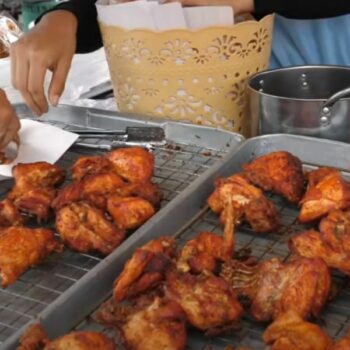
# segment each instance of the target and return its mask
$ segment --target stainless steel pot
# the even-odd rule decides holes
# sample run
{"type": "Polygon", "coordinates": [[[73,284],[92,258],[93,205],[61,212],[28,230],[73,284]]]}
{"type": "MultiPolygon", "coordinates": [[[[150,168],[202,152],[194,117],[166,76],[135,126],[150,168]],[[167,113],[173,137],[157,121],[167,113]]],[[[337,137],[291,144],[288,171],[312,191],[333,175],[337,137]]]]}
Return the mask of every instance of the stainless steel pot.
{"type": "Polygon", "coordinates": [[[298,134],[331,139],[350,143],[350,98],[345,98],[350,95],[350,68],[339,66],[297,66],[288,68],[266,71],[254,75],[248,82],[248,88],[250,112],[252,119],[252,136],[259,134],[283,133],[298,134]]]}

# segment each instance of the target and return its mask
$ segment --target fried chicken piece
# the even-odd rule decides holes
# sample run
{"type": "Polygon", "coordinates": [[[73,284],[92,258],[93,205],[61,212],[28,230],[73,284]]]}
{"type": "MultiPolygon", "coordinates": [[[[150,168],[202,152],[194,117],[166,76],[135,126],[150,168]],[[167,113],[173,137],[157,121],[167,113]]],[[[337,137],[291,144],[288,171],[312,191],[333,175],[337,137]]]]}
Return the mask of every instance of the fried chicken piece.
{"type": "Polygon", "coordinates": [[[307,190],[308,190],[313,187],[314,187],[320,182],[327,176],[331,174],[340,173],[337,169],[329,167],[322,167],[306,172],[305,176],[307,180],[307,190]]]}
{"type": "Polygon", "coordinates": [[[62,250],[62,245],[58,243],[55,239],[52,231],[47,229],[41,228],[33,229],[22,227],[11,227],[0,231],[0,273],[2,280],[2,287],[6,287],[16,281],[19,276],[29,268],[37,265],[54,251],[59,252],[62,250]]]}
{"type": "Polygon", "coordinates": [[[254,231],[263,233],[276,230],[280,225],[277,211],[275,207],[264,195],[260,189],[252,185],[240,174],[236,174],[228,178],[216,180],[216,189],[208,199],[208,204],[214,213],[221,214],[221,222],[225,223],[225,218],[227,215],[227,204],[228,198],[231,198],[233,205],[234,216],[238,222],[242,219],[248,222],[254,231]]]}
{"type": "Polygon", "coordinates": [[[15,205],[9,199],[5,199],[1,201],[0,202],[0,228],[8,227],[13,226],[20,226],[24,223],[24,219],[23,218],[20,214],[15,205]]]}
{"type": "Polygon", "coordinates": [[[20,345],[16,350],[89,350],[116,350],[115,344],[107,337],[101,333],[92,331],[78,332],[72,332],[68,334],[51,341],[47,336],[41,325],[36,324],[28,328],[28,329],[20,339],[20,345]]]}
{"type": "Polygon", "coordinates": [[[154,167],[154,158],[153,154],[142,148],[138,147],[133,147],[129,148],[120,148],[112,151],[106,154],[106,158],[112,162],[115,170],[117,174],[128,181],[132,183],[141,183],[150,181],[153,175],[154,167]]]}
{"type": "Polygon", "coordinates": [[[172,263],[172,259],[175,253],[175,242],[173,238],[164,236],[150,241],[146,244],[136,250],[130,260],[127,261],[122,272],[116,280],[114,284],[114,290],[113,295],[115,300],[119,302],[125,299],[136,295],[152,288],[165,278],[165,274],[168,270],[172,263]]]}
{"type": "Polygon", "coordinates": [[[243,312],[242,308],[237,299],[235,294],[226,281],[222,278],[207,274],[197,275],[192,275],[188,273],[183,274],[175,271],[171,271],[167,274],[166,289],[166,295],[172,300],[178,303],[184,311],[190,324],[199,329],[213,335],[218,334],[222,331],[236,324],[243,312]]]}
{"type": "Polygon", "coordinates": [[[121,333],[125,349],[136,350],[151,350],[160,349],[179,350],[185,348],[187,339],[186,326],[186,315],[179,305],[175,302],[164,298],[156,297],[145,297],[140,303],[138,299],[131,305],[121,305],[112,300],[108,301],[102,305],[95,316],[96,321],[110,327],[117,327],[121,333]]]}
{"type": "Polygon", "coordinates": [[[85,253],[97,251],[104,255],[107,255],[113,251],[125,238],[125,232],[117,228],[109,221],[108,221],[103,212],[98,209],[93,207],[88,204],[83,202],[72,203],[64,207],[57,212],[56,219],[56,227],[60,235],[63,242],[72,249],[81,252],[85,253]]]}
{"type": "Polygon", "coordinates": [[[306,318],[311,315],[317,317],[321,311],[328,297],[330,291],[331,281],[330,271],[325,263],[320,259],[298,258],[290,262],[284,263],[277,259],[273,259],[265,261],[255,266],[247,266],[244,264],[236,261],[232,261],[224,265],[220,275],[229,282],[238,295],[246,297],[251,301],[251,313],[256,320],[263,322],[275,319],[287,311],[292,310],[298,313],[301,317],[306,318]]]}
{"type": "Polygon", "coordinates": [[[99,156],[88,156],[84,157],[80,157],[74,164],[71,169],[73,181],[78,181],[83,180],[87,176],[105,173],[112,172],[113,170],[113,164],[106,158],[99,156]]]}
{"type": "Polygon", "coordinates": [[[266,344],[271,345],[270,350],[330,350],[332,345],[332,341],[330,338],[318,325],[306,322],[294,311],[290,310],[282,315],[273,323],[267,328],[263,335],[263,338],[266,344]]]}
{"type": "Polygon", "coordinates": [[[329,267],[338,269],[346,274],[350,275],[350,210],[344,211],[337,210],[337,211],[332,212],[320,222],[320,232],[313,230],[306,231],[291,238],[289,242],[289,247],[291,251],[301,256],[313,258],[314,257],[318,257],[323,259],[329,267]]]}
{"type": "Polygon", "coordinates": [[[301,204],[301,208],[299,216],[299,221],[302,223],[310,222],[319,219],[334,210],[350,208],[350,182],[344,180],[340,172],[326,168],[326,170],[319,169],[314,172],[316,173],[310,172],[308,176],[311,180],[305,194],[300,203],[301,204]]]}
{"type": "Polygon", "coordinates": [[[331,349],[332,350],[349,350],[350,348],[350,331],[348,331],[346,335],[342,338],[334,343],[331,349]]]}
{"type": "Polygon", "coordinates": [[[112,217],[117,226],[121,229],[128,230],[132,230],[138,228],[155,214],[155,209],[151,203],[144,199],[136,197],[121,197],[118,195],[112,195],[108,198],[107,205],[107,209],[109,213],[112,217]]]}
{"type": "Polygon", "coordinates": [[[293,203],[298,203],[300,200],[304,192],[304,178],[301,161],[290,153],[285,151],[277,151],[259,157],[250,163],[243,165],[244,175],[249,181],[267,191],[272,191],[283,196],[289,201],[293,203]]]}
{"type": "Polygon", "coordinates": [[[51,207],[56,211],[57,211],[66,206],[74,202],[78,202],[82,199],[83,195],[83,181],[78,181],[80,182],[74,182],[66,186],[58,191],[57,195],[53,201],[52,200],[51,207]]]}

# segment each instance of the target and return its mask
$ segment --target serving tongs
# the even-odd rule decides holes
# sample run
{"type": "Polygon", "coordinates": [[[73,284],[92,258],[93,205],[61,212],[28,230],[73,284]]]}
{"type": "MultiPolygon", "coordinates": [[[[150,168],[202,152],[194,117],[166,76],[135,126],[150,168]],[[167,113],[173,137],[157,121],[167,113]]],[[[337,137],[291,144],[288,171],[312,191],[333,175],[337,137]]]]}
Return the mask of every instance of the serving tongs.
{"type": "Polygon", "coordinates": [[[109,151],[115,148],[126,146],[139,146],[148,148],[154,146],[166,145],[165,133],[163,128],[159,127],[126,127],[126,130],[70,130],[70,131],[79,135],[79,138],[75,145],[80,147],[84,147],[92,149],[105,150],[109,151]],[[81,141],[86,139],[102,139],[108,141],[108,143],[102,144],[97,144],[82,142],[81,141]]]}

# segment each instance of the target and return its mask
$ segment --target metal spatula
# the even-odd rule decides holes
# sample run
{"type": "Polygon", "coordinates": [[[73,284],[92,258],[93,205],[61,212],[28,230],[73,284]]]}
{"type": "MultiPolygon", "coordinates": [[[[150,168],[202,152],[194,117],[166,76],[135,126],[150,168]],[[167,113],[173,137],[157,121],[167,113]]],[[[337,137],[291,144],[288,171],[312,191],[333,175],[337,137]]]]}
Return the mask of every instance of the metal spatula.
{"type": "Polygon", "coordinates": [[[118,147],[130,145],[131,146],[141,146],[146,147],[166,144],[165,133],[163,128],[159,127],[128,127],[124,130],[95,130],[69,130],[80,135],[78,142],[74,144],[78,146],[104,150],[110,150],[118,147]],[[82,139],[103,139],[110,142],[104,144],[94,144],[82,142],[82,139]]]}

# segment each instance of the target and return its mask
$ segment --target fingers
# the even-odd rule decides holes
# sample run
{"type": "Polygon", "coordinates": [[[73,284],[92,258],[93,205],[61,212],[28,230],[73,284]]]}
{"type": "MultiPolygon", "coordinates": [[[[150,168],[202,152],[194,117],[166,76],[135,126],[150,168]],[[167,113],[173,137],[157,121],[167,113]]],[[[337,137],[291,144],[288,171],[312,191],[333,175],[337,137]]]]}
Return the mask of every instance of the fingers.
{"type": "Polygon", "coordinates": [[[20,128],[20,124],[18,119],[12,107],[3,94],[0,94],[0,149],[4,148],[16,135],[20,128]]]}
{"type": "Polygon", "coordinates": [[[2,141],[1,143],[0,141],[0,149],[4,148],[7,144],[16,139],[17,135],[18,132],[20,128],[20,124],[18,118],[16,117],[12,119],[10,124],[6,132],[2,141]]]}

